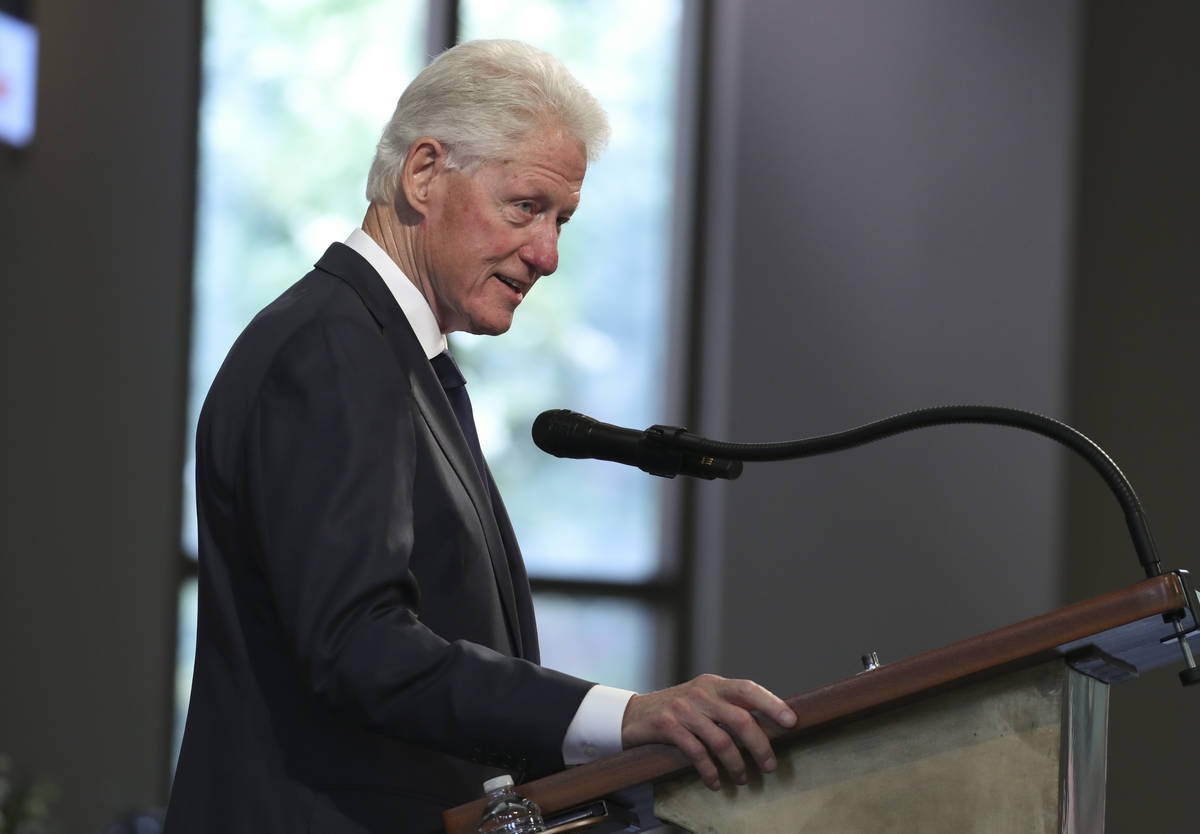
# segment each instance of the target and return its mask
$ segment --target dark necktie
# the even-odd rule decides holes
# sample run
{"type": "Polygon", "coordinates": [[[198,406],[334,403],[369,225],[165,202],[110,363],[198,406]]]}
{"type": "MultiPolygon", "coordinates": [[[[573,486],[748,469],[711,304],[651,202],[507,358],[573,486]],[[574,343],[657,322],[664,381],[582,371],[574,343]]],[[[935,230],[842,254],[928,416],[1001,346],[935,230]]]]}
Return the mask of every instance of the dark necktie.
{"type": "Polygon", "coordinates": [[[456,363],[447,350],[429,360],[440,381],[468,444],[481,477],[486,482],[484,460],[479,442],[470,401],[466,388],[466,381],[456,363]]]}

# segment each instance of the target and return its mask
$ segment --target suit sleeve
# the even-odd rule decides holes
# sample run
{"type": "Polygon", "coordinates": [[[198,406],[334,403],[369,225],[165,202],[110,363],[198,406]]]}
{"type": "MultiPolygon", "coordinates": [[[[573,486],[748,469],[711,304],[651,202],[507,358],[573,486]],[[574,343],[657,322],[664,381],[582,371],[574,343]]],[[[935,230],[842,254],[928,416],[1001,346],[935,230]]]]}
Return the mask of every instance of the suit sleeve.
{"type": "Polygon", "coordinates": [[[245,453],[245,504],[258,540],[260,565],[284,639],[312,693],[331,708],[347,713],[370,729],[413,743],[467,758],[519,752],[538,773],[562,767],[562,738],[590,684],[467,641],[446,641],[418,620],[419,588],[412,572],[414,477],[414,403],[379,329],[348,318],[313,322],[293,335],[271,364],[248,419],[245,453]]]}

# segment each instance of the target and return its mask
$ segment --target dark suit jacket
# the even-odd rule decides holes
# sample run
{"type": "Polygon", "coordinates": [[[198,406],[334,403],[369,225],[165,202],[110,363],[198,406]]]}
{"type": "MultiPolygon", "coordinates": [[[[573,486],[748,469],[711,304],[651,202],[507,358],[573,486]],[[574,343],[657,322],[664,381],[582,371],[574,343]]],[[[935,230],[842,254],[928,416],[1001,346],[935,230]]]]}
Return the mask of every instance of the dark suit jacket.
{"type": "Polygon", "coordinates": [[[540,667],[528,581],[507,515],[489,473],[479,474],[446,397],[409,324],[380,276],[352,249],[335,243],[311,272],[256,317],[232,347],[206,398],[197,431],[197,486],[200,532],[198,635],[191,704],[167,818],[168,834],[440,831],[440,811],[480,795],[482,780],[504,769],[528,776],[560,768],[563,734],[590,684],[540,667]]]}

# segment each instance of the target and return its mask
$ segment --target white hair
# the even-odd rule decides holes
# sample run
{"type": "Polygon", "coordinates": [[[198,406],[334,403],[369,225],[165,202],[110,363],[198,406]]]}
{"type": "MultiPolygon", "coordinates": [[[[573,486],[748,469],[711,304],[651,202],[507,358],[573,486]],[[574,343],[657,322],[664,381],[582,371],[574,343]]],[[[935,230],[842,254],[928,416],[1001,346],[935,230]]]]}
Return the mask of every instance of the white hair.
{"type": "Polygon", "coordinates": [[[368,177],[366,192],[368,201],[390,203],[394,200],[406,154],[415,140],[426,135],[446,146],[448,166],[467,170],[482,163],[500,161],[535,130],[548,127],[561,128],[583,144],[588,161],[596,160],[610,136],[608,121],[603,108],[554,56],[516,40],[478,40],[465,42],[443,52],[413,80],[401,96],[394,113],[383,132],[368,177]]]}

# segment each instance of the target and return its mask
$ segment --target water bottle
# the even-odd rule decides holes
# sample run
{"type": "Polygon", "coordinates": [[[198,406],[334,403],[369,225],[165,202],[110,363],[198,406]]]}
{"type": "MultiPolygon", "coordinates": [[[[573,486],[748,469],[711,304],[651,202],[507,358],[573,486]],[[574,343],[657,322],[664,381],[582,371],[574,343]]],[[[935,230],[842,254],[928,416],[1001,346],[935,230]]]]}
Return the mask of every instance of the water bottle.
{"type": "Polygon", "coordinates": [[[513,778],[506,774],[486,781],[482,786],[488,801],[477,831],[481,834],[522,834],[545,831],[545,826],[538,806],[531,801],[517,794],[513,788],[513,778]]]}

